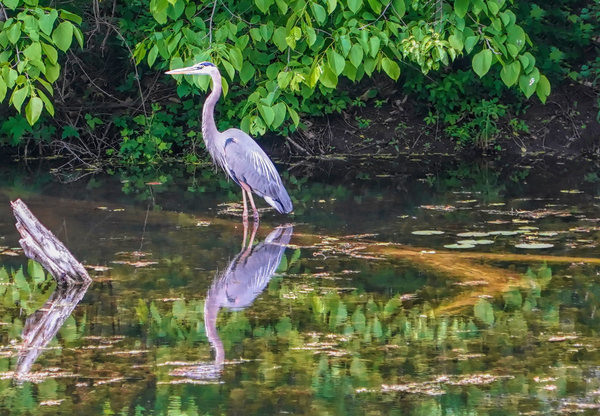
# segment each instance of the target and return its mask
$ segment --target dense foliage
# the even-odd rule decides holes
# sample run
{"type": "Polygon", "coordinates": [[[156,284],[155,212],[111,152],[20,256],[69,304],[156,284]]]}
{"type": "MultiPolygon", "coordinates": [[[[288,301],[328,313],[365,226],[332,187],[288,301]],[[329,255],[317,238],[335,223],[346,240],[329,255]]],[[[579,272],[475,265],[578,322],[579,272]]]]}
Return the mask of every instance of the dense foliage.
{"type": "Polygon", "coordinates": [[[243,1],[171,0],[49,3],[37,0],[2,0],[0,8],[0,101],[5,118],[0,125],[0,143],[22,146],[26,155],[31,144],[52,144],[56,151],[95,159],[117,155],[130,162],[159,159],[188,148],[191,162],[200,139],[198,90],[208,89],[208,78],[187,76],[176,88],[177,96],[166,99],[164,89],[176,90],[167,78],[159,78],[162,71],[209,59],[222,69],[225,98],[221,104],[221,127],[238,126],[256,136],[271,131],[286,135],[296,130],[304,117],[345,112],[371,98],[383,98],[382,76],[393,82],[390,87],[415,96],[432,123],[443,123],[448,134],[460,142],[485,146],[495,131],[497,119],[506,113],[507,105],[520,107],[522,98],[507,92],[519,90],[527,99],[535,93],[543,103],[551,92],[549,78],[558,84],[566,77],[593,84],[600,73],[600,66],[592,58],[595,37],[600,33],[598,1],[558,0],[538,5],[525,1],[443,0],[247,0],[243,1]],[[74,50],[73,37],[84,50],[74,50]]]}

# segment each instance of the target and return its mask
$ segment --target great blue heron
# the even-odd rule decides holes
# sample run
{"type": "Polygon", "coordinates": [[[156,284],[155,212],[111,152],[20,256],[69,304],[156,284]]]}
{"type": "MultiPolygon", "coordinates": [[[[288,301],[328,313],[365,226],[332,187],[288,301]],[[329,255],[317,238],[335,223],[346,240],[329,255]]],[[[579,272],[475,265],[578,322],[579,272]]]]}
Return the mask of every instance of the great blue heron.
{"type": "Polygon", "coordinates": [[[175,75],[187,74],[198,75],[208,75],[212,78],[213,86],[212,91],[205,101],[202,116],[202,133],[206,147],[214,162],[224,170],[242,189],[244,210],[243,215],[244,223],[247,224],[248,218],[248,212],[246,194],[250,200],[253,210],[255,225],[259,220],[259,215],[252,196],[252,192],[264,198],[268,204],[275,208],[279,213],[289,213],[294,209],[289,196],[273,163],[265,153],[249,135],[241,130],[233,128],[220,133],[216,126],[214,118],[214,108],[221,95],[222,87],[221,76],[217,67],[209,62],[202,62],[188,67],[167,71],[166,74],[175,75]]]}

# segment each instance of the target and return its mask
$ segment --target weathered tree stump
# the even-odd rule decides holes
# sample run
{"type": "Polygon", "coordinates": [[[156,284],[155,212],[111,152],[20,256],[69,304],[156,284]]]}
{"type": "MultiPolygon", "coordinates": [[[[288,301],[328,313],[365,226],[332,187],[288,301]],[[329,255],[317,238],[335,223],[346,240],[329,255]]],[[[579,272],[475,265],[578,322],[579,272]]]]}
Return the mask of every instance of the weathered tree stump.
{"type": "Polygon", "coordinates": [[[16,227],[21,235],[19,242],[26,256],[40,263],[45,269],[51,273],[59,286],[67,286],[88,283],[92,280],[82,264],[78,262],[65,246],[46,228],[42,225],[39,221],[31,212],[23,201],[19,199],[11,203],[15,217],[17,220],[16,227]]]}

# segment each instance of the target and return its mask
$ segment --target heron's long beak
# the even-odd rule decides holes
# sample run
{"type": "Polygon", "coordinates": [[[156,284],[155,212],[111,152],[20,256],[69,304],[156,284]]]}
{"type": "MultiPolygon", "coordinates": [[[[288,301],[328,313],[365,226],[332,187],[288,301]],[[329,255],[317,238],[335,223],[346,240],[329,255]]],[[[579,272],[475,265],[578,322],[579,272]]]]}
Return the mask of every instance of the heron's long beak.
{"type": "Polygon", "coordinates": [[[184,68],[174,69],[166,72],[166,74],[172,75],[189,74],[198,74],[199,72],[198,70],[193,67],[186,67],[184,68]]]}

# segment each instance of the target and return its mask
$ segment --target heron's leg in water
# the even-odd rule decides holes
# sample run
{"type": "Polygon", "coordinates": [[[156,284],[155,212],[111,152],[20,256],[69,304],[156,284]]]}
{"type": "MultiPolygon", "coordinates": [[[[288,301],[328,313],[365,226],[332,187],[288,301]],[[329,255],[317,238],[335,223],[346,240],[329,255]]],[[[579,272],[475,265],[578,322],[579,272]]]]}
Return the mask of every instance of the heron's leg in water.
{"type": "Polygon", "coordinates": [[[243,221],[243,237],[242,250],[244,250],[246,246],[246,242],[248,230],[248,221],[246,220],[247,221],[243,221]]]}
{"type": "Polygon", "coordinates": [[[248,211],[247,204],[246,191],[242,186],[243,202],[243,226],[244,230],[243,235],[243,240],[242,249],[244,249],[246,245],[246,242],[248,230],[248,211]]]}
{"type": "Polygon", "coordinates": [[[243,239],[242,250],[245,250],[245,254],[241,257],[246,257],[250,252],[253,245],[253,242],[255,238],[257,231],[259,227],[259,223],[255,221],[253,224],[253,228],[249,243],[246,246],[246,242],[248,233],[248,223],[247,216],[243,222],[244,231],[243,232],[243,239]]]}

